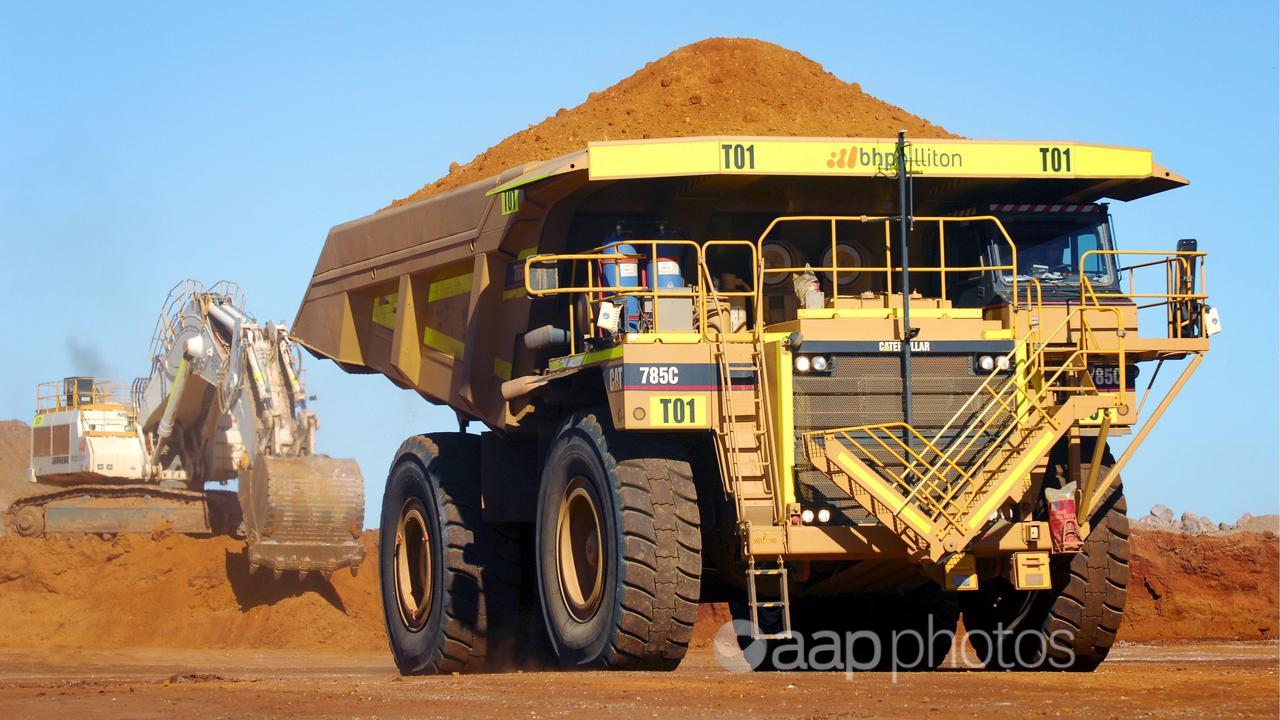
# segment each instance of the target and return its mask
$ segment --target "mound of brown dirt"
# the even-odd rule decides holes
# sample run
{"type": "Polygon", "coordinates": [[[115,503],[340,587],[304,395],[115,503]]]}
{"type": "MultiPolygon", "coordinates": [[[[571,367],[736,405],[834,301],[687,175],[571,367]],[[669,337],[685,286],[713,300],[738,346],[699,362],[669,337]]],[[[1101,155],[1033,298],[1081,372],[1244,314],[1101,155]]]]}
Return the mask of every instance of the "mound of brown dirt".
{"type": "MultiPolygon", "coordinates": [[[[1131,573],[1125,618],[1119,637],[1124,641],[1203,640],[1210,639],[1249,640],[1274,639],[1280,631],[1280,599],[1276,596],[1280,578],[1280,540],[1272,533],[1238,533],[1233,535],[1209,537],[1138,531],[1133,533],[1131,573]]],[[[725,604],[704,604],[699,610],[693,643],[696,648],[710,645],[717,630],[732,619],[725,604]]]]}
{"type": "MultiPolygon", "coordinates": [[[[376,650],[386,647],[377,588],[376,562],[368,561],[357,578],[342,570],[328,583],[314,573],[303,581],[290,573],[275,581],[267,571],[250,576],[240,542],[226,537],[200,539],[173,535],[158,537],[122,535],[113,540],[62,537],[35,539],[0,537],[0,641],[0,647],[124,647],[376,650]]],[[[376,533],[367,533],[363,542],[370,557],[376,559],[376,533]]]]}
{"type": "Polygon", "coordinates": [[[1227,536],[1208,537],[1156,532],[1134,532],[1132,540],[1132,561],[1128,600],[1121,639],[1133,641],[1214,638],[1253,640],[1275,638],[1280,630],[1280,602],[1277,597],[1277,587],[1280,582],[1280,540],[1272,533],[1239,533],[1227,536]]]}
{"type": "Polygon", "coordinates": [[[483,179],[520,165],[543,161],[585,148],[589,141],[716,135],[851,137],[890,137],[905,129],[913,137],[957,137],[924,119],[863,92],[857,83],[846,83],[800,53],[754,39],[711,38],[677,49],[609,88],[589,95],[586,101],[570,110],[562,108],[545,120],[511,136],[462,165],[452,164],[446,176],[395,202],[394,206],[483,179]]]}
{"type": "MultiPolygon", "coordinates": [[[[16,499],[30,493],[36,486],[26,480],[26,471],[29,465],[30,443],[30,428],[23,422],[16,420],[0,420],[0,513],[16,499]]],[[[0,528],[0,535],[4,534],[3,528],[0,528]]]]}
{"type": "MultiPolygon", "coordinates": [[[[239,541],[224,537],[201,539],[171,535],[156,537],[123,535],[108,541],[96,537],[0,538],[0,639],[0,647],[144,647],[232,649],[324,649],[344,651],[380,651],[386,648],[378,591],[375,531],[363,538],[369,559],[357,578],[340,571],[328,584],[314,574],[302,582],[290,574],[275,581],[268,572],[250,576],[239,541]]],[[[1135,531],[1129,600],[1121,640],[1272,639],[1277,633],[1278,542],[1275,535],[1246,533],[1216,538],[1135,531]]],[[[726,606],[707,604],[699,609],[694,646],[707,646],[716,631],[730,619],[726,606]]]]}

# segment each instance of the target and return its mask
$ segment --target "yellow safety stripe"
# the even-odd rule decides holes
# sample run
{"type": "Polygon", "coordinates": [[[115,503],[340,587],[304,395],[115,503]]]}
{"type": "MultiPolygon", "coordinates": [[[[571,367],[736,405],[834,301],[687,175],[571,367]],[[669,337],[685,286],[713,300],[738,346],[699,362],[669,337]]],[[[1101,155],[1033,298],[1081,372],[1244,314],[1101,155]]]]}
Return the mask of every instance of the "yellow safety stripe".
{"type": "Polygon", "coordinates": [[[452,337],[430,327],[424,327],[422,343],[432,349],[450,356],[456,359],[460,358],[464,355],[465,345],[461,340],[452,337]]]}
{"type": "Polygon", "coordinates": [[[554,370],[582,366],[617,358],[622,356],[624,349],[620,346],[615,347],[584,354],[573,355],[551,360],[548,365],[549,369],[554,370]]]}
{"type": "Polygon", "coordinates": [[[544,178],[549,177],[550,172],[546,172],[526,177],[521,176],[503,185],[486,192],[486,197],[512,190],[544,178]]]}
{"type": "Polygon", "coordinates": [[[504,380],[510,380],[512,376],[512,363],[511,363],[500,358],[494,358],[494,373],[497,378],[504,380]]]}
{"type": "Polygon", "coordinates": [[[372,321],[376,324],[391,329],[395,328],[396,313],[398,297],[398,292],[387,295],[374,298],[372,314],[372,321]]]}
{"type": "Polygon", "coordinates": [[[471,292],[473,273],[467,273],[459,276],[432,281],[428,291],[428,303],[471,292]]]}

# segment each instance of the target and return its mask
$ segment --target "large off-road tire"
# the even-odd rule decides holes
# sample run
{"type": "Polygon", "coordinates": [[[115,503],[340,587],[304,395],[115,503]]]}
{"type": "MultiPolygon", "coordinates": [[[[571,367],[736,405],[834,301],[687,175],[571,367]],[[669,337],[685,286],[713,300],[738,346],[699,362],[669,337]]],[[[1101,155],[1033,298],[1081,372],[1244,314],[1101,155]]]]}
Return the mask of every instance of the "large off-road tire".
{"type": "MultiPolygon", "coordinates": [[[[750,635],[738,634],[739,646],[755,671],[825,670],[926,671],[938,668],[949,654],[958,627],[959,609],[954,593],[943,592],[935,583],[929,583],[903,592],[801,599],[792,602],[793,640],[752,640],[750,635]],[[802,652],[807,658],[815,644],[830,642],[829,637],[817,634],[837,633],[841,642],[840,662],[852,659],[853,668],[821,666],[813,667],[796,661],[802,652]],[[849,654],[844,653],[844,643],[851,641],[849,654]]],[[[771,634],[782,631],[781,612],[769,607],[759,613],[761,629],[771,634]]],[[[731,612],[740,629],[747,629],[750,621],[749,609],[744,601],[730,602],[731,612]]],[[[820,653],[812,657],[828,658],[829,653],[820,653]]]]}
{"type": "Polygon", "coordinates": [[[977,658],[990,669],[1092,671],[1107,657],[1122,621],[1129,575],[1129,527],[1123,490],[1118,484],[1089,519],[1091,529],[1080,554],[1054,556],[1051,560],[1052,588],[1044,591],[1018,591],[1005,579],[989,581],[980,591],[961,594],[964,623],[977,658]]]}
{"type": "Polygon", "coordinates": [[[655,436],[612,432],[608,412],[578,412],[563,422],[550,446],[541,475],[537,532],[538,585],[543,614],[553,650],[562,666],[619,669],[674,669],[686,653],[696,617],[700,589],[701,547],[698,504],[690,466],[677,449],[655,436]]]}
{"type": "Polygon", "coordinates": [[[394,659],[402,675],[484,671],[508,667],[510,645],[522,637],[517,609],[520,577],[519,550],[515,536],[504,526],[481,522],[479,436],[456,433],[438,433],[411,437],[402,444],[389,472],[381,517],[380,552],[381,594],[386,626],[394,659]]]}

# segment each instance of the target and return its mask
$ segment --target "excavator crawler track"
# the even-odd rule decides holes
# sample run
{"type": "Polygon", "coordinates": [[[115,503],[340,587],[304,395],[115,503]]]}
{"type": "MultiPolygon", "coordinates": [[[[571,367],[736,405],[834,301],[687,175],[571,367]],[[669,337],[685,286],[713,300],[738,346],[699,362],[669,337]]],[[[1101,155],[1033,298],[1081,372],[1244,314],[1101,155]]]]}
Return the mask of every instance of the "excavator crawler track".
{"type": "Polygon", "coordinates": [[[232,493],[224,491],[208,492],[140,484],[99,484],[69,487],[26,497],[15,501],[6,512],[5,527],[18,535],[36,537],[46,533],[150,533],[162,529],[189,535],[232,534],[241,523],[241,512],[232,493]]]}

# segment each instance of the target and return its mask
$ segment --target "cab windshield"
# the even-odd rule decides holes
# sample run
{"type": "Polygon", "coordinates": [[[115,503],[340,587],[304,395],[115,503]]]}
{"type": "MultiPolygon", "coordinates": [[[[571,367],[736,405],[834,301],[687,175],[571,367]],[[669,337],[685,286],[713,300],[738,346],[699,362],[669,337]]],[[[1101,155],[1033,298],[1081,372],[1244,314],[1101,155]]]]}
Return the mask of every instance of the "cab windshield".
{"type": "MultiPolygon", "coordinates": [[[[1097,213],[1088,215],[1046,214],[1012,216],[1000,219],[1017,248],[1017,268],[1020,281],[1035,279],[1043,285],[1078,285],[1082,273],[1095,285],[1110,285],[1114,283],[1112,255],[1085,254],[1092,250],[1109,250],[1113,247],[1110,235],[1108,219],[1105,214],[1097,213]]],[[[993,243],[994,262],[998,265],[1012,265],[1011,250],[1003,241],[993,243]]],[[[1007,270],[1001,273],[1004,285],[1012,284],[1012,274],[1007,270]]]]}

